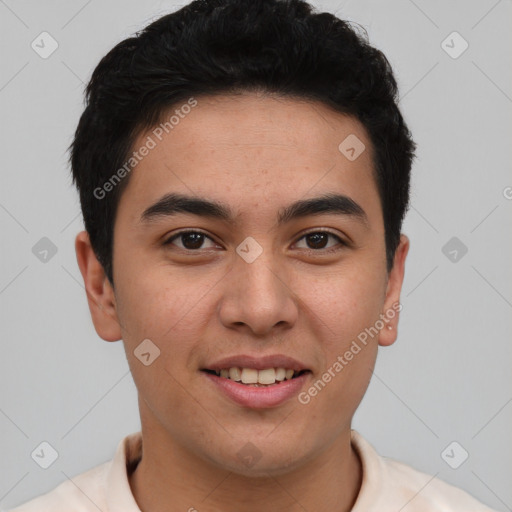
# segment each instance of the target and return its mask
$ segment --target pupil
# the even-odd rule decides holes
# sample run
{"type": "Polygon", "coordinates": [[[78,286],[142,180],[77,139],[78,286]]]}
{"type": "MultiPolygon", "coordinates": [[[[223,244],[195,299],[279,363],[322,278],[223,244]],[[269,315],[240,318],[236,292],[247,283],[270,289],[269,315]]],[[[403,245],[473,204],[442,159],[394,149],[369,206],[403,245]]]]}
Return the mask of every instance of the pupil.
{"type": "Polygon", "coordinates": [[[327,241],[328,235],[325,233],[314,233],[309,235],[308,234],[308,239],[310,242],[313,238],[313,242],[312,245],[316,248],[322,248],[326,245],[324,244],[326,243],[322,244],[322,238],[325,243],[327,241]]]}
{"type": "Polygon", "coordinates": [[[182,235],[183,246],[184,245],[187,249],[196,249],[200,248],[203,242],[203,239],[204,235],[200,233],[190,233],[182,235]],[[190,244],[186,242],[188,241],[192,241],[192,243],[190,244]]]}

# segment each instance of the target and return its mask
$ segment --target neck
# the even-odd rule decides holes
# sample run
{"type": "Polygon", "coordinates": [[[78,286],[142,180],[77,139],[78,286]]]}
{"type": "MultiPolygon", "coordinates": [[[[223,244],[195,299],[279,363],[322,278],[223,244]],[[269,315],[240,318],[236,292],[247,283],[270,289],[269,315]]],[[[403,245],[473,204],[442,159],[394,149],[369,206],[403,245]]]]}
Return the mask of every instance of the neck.
{"type": "Polygon", "coordinates": [[[284,510],[291,512],[318,511],[328,509],[338,512],[349,512],[355,503],[362,481],[362,468],[360,460],[350,442],[350,429],[344,432],[323,452],[300,467],[279,476],[249,477],[224,470],[198,457],[173,440],[166,431],[152,428],[145,430],[143,424],[143,456],[135,471],[129,478],[134,497],[142,512],[183,512],[238,512],[242,509],[246,512],[266,511],[277,512],[284,510]]]}

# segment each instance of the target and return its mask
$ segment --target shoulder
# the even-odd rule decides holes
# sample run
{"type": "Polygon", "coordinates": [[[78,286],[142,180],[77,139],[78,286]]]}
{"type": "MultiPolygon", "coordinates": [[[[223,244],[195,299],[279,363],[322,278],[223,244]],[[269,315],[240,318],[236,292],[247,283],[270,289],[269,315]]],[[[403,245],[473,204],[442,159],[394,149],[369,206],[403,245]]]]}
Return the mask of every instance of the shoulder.
{"type": "Polygon", "coordinates": [[[380,456],[370,443],[357,432],[352,429],[352,443],[361,460],[363,471],[363,479],[359,495],[353,508],[353,512],[367,512],[371,511],[388,512],[405,509],[409,512],[486,512],[496,512],[479,501],[467,492],[440,479],[435,475],[429,475],[393,458],[380,456]]]}
{"type": "Polygon", "coordinates": [[[70,479],[63,482],[52,490],[45,494],[36,497],[7,512],[86,512],[102,510],[106,510],[103,491],[105,474],[111,462],[106,462],[70,479]]]}
{"type": "Polygon", "coordinates": [[[435,475],[427,474],[399,461],[387,457],[383,457],[384,462],[388,469],[387,473],[388,483],[392,485],[396,493],[409,503],[408,510],[414,511],[465,512],[469,510],[473,512],[496,512],[479,501],[467,492],[440,479],[435,475]]]}

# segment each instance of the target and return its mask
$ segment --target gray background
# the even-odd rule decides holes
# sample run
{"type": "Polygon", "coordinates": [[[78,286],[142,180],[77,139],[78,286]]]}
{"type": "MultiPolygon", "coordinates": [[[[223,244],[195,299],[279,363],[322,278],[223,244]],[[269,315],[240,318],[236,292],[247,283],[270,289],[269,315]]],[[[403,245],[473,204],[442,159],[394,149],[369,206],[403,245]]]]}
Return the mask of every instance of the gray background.
{"type": "MultiPolygon", "coordinates": [[[[402,297],[403,308],[397,344],[380,350],[375,374],[353,424],[383,455],[393,457],[460,487],[499,511],[512,510],[511,466],[512,462],[512,391],[510,334],[512,326],[512,202],[510,148],[512,137],[511,0],[452,1],[400,0],[316,1],[318,7],[362,24],[369,32],[370,42],[384,51],[395,70],[401,92],[401,109],[419,147],[413,171],[412,205],[403,230],[412,239],[402,297]],[[458,58],[451,58],[441,43],[455,30],[470,44],[458,58]],[[452,464],[460,461],[463,448],[470,457],[455,470],[440,455],[452,441],[459,443],[449,457],[452,464]],[[444,254],[442,249],[453,236],[460,240],[459,247],[449,245],[444,254]],[[462,257],[460,242],[469,250],[462,257]]],[[[0,507],[9,509],[112,457],[121,437],[140,429],[135,389],[121,343],[105,343],[94,332],[74,251],[74,235],[83,228],[77,195],[71,186],[66,151],[82,110],[83,88],[98,60],[115,44],[161,15],[177,8],[176,2],[126,1],[0,1],[1,64],[0,69],[1,156],[0,223],[1,234],[0,299],[2,350],[0,377],[0,425],[2,436],[0,467],[0,507]],[[56,462],[44,471],[30,456],[43,440],[49,442],[59,453],[56,462]],[[49,32],[60,46],[45,60],[30,47],[43,30],[49,32]],[[43,262],[31,250],[42,237],[50,238],[58,252],[43,262]]],[[[452,53],[461,49],[461,39],[447,39],[452,53]]]]}

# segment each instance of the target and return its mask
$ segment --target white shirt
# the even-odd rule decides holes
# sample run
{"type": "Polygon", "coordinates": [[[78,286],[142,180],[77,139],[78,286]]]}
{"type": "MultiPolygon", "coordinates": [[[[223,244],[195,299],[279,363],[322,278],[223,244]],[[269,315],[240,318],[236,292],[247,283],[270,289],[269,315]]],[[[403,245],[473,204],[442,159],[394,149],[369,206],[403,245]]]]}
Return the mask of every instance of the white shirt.
{"type": "MultiPolygon", "coordinates": [[[[408,512],[496,512],[478,501],[468,493],[396,460],[380,456],[369,442],[364,439],[357,431],[351,430],[352,443],[362,462],[362,484],[352,512],[396,512],[403,509],[408,512]]],[[[136,432],[125,437],[119,444],[113,459],[72,478],[73,482],[65,481],[50,492],[35,498],[11,510],[13,512],[99,512],[141,512],[131,491],[128,476],[135,468],[141,456],[142,438],[141,432],[136,432]]]]}

